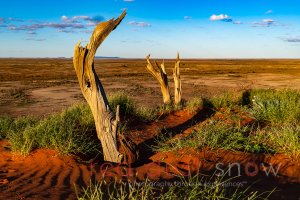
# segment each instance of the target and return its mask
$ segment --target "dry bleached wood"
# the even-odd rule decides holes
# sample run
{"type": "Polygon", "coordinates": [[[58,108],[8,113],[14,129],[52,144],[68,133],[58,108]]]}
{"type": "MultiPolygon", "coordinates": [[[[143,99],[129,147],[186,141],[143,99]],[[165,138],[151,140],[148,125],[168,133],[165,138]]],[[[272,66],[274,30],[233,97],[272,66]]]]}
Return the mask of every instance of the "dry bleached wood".
{"type": "Polygon", "coordinates": [[[156,66],[156,70],[155,68],[152,64],[150,60],[150,56],[149,54],[146,58],[148,64],[147,67],[148,71],[158,80],[160,84],[163,97],[163,101],[165,104],[169,104],[171,103],[170,90],[169,92],[168,79],[167,74],[165,70],[164,61],[159,68],[157,62],[155,62],[156,66]]]}
{"type": "Polygon", "coordinates": [[[176,105],[180,104],[182,99],[182,90],[181,85],[180,68],[180,64],[179,53],[177,53],[177,57],[175,65],[173,72],[174,84],[175,95],[174,96],[174,101],[176,105]]]}
{"type": "Polygon", "coordinates": [[[105,39],[121,22],[126,14],[126,10],[116,19],[112,19],[106,22],[103,22],[97,25],[91,37],[89,42],[86,47],[82,47],[79,41],[75,47],[73,61],[74,66],[79,82],[81,90],[92,111],[95,122],[97,134],[101,142],[103,150],[104,158],[107,161],[118,163],[122,162],[124,156],[118,150],[117,144],[118,136],[119,112],[119,107],[118,105],[116,115],[113,113],[110,107],[103,87],[95,71],[94,64],[94,59],[97,49],[100,45],[105,39]]]}
{"type": "MultiPolygon", "coordinates": [[[[160,84],[163,97],[163,101],[166,105],[171,103],[171,99],[169,87],[168,82],[168,76],[165,69],[164,60],[160,67],[158,66],[157,62],[155,62],[156,66],[156,68],[153,66],[150,60],[150,56],[149,54],[146,58],[148,64],[147,67],[148,71],[157,79],[160,84]]],[[[180,72],[180,63],[179,54],[178,52],[175,66],[173,71],[174,85],[175,94],[174,101],[175,105],[179,105],[181,103],[182,95],[181,81],[180,72]]]]}

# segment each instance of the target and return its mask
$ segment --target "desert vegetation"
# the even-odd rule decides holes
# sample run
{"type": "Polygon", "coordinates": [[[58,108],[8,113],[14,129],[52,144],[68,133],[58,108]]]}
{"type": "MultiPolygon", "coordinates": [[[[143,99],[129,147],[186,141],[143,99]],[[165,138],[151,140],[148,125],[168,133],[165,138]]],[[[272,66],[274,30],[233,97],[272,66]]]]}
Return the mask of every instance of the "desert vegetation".
{"type": "Polygon", "coordinates": [[[136,183],[126,182],[119,183],[117,182],[112,182],[108,184],[102,181],[96,184],[92,184],[84,190],[82,194],[77,196],[79,200],[92,199],[94,200],[99,199],[164,199],[169,200],[177,198],[182,199],[229,199],[264,199],[268,198],[273,191],[269,191],[264,193],[250,192],[250,187],[242,190],[238,189],[233,190],[229,193],[226,189],[226,183],[230,183],[227,181],[219,177],[215,179],[205,177],[200,178],[196,176],[194,177],[185,178],[179,177],[178,180],[181,184],[176,183],[176,181],[172,182],[165,182],[165,185],[163,184],[147,180],[141,183],[135,182],[136,183]],[[206,181],[213,183],[212,185],[202,184],[206,181]]]}
{"type": "MultiPolygon", "coordinates": [[[[239,95],[226,93],[210,100],[201,100],[210,108],[216,112],[214,116],[205,123],[199,125],[193,133],[187,137],[183,138],[167,138],[163,137],[156,149],[158,151],[169,151],[182,148],[190,147],[200,149],[207,147],[214,149],[224,149],[236,151],[241,151],[255,153],[283,153],[295,157],[299,157],[300,144],[299,139],[300,134],[299,130],[299,114],[300,110],[298,105],[300,100],[299,95],[299,91],[295,90],[263,90],[249,90],[239,95]]],[[[194,100],[186,106],[189,110],[190,104],[198,106],[198,101],[194,100]]]]}
{"type": "MultiPolygon", "coordinates": [[[[9,140],[12,146],[12,150],[17,153],[24,155],[27,155],[35,149],[40,148],[47,148],[56,150],[61,154],[68,154],[95,155],[102,152],[101,150],[101,144],[94,139],[96,139],[94,134],[96,130],[92,113],[89,107],[85,102],[74,104],[74,105],[59,113],[55,113],[49,116],[43,118],[29,117],[11,118],[13,117],[5,116],[0,118],[0,138],[9,140]]],[[[123,93],[117,93],[108,97],[111,108],[114,112],[120,105],[120,113],[123,117],[123,121],[120,127],[121,132],[126,131],[126,125],[132,117],[144,122],[154,121],[158,116],[157,112],[162,112],[164,108],[151,109],[143,107],[137,107],[133,100],[123,93]]]]}
{"type": "MultiPolygon", "coordinates": [[[[214,116],[202,123],[196,126],[198,129],[186,138],[166,138],[162,135],[162,139],[154,150],[159,151],[168,151],[186,147],[201,148],[208,147],[218,149],[218,148],[257,153],[284,153],[293,156],[299,156],[300,145],[299,140],[299,131],[300,111],[299,107],[300,99],[300,92],[296,90],[264,90],[263,89],[246,91],[239,95],[241,99],[236,99],[237,94],[230,94],[226,93],[218,97],[207,99],[195,98],[185,103],[180,109],[195,113],[202,109],[210,109],[215,112],[214,116]]],[[[95,127],[91,111],[86,103],[77,103],[64,111],[43,118],[27,117],[14,118],[6,116],[0,118],[0,135],[1,139],[7,139],[11,142],[13,150],[19,153],[26,155],[36,148],[47,148],[54,149],[63,154],[74,154],[78,153],[86,155],[95,152],[101,152],[93,134],[95,127]]],[[[161,115],[170,113],[178,110],[178,108],[162,106],[153,109],[142,107],[138,107],[136,103],[124,93],[117,93],[108,97],[111,108],[114,112],[119,104],[120,108],[120,114],[123,116],[121,130],[126,133],[126,124],[131,122],[132,118],[145,123],[158,120],[161,115]]]]}
{"type": "MultiPolygon", "coordinates": [[[[190,134],[178,137],[174,137],[177,133],[167,134],[159,133],[154,146],[151,147],[154,152],[174,152],[189,148],[200,150],[209,149],[214,151],[225,150],[262,154],[283,154],[295,159],[299,159],[300,146],[299,107],[296,106],[299,100],[300,92],[296,90],[261,90],[249,90],[242,93],[225,93],[220,96],[209,99],[195,98],[185,103],[180,109],[194,115],[203,109],[208,109],[215,114],[203,122],[193,125],[193,130],[190,134]],[[281,114],[283,107],[290,117],[286,121],[282,120],[281,114]],[[282,103],[276,104],[277,100],[282,103]]],[[[73,155],[80,159],[85,156],[92,157],[102,157],[101,145],[96,138],[93,117],[89,107],[85,102],[73,106],[60,113],[55,114],[42,118],[23,117],[15,119],[3,116],[0,120],[0,131],[1,139],[6,139],[10,142],[12,151],[18,154],[26,155],[35,150],[41,148],[53,149],[62,155],[73,155]]],[[[189,197],[191,199],[208,198],[223,199],[230,198],[239,199],[243,198],[254,199],[264,199],[277,192],[274,188],[264,192],[253,189],[249,186],[230,188],[225,187],[226,183],[232,183],[235,177],[220,177],[213,174],[209,175],[183,177],[179,174],[172,180],[166,181],[164,187],[157,187],[161,182],[148,180],[141,182],[132,182],[128,180],[124,182],[101,180],[97,183],[92,183],[86,188],[80,188],[76,187],[78,199],[136,199],[141,195],[146,199],[158,198],[169,199],[189,197]],[[215,184],[209,186],[204,184],[206,181],[215,184]],[[190,185],[182,187],[178,183],[190,185]]],[[[129,97],[123,93],[117,93],[108,97],[110,105],[113,111],[120,105],[120,115],[123,116],[120,130],[125,133],[133,129],[132,119],[138,120],[142,123],[158,123],[162,114],[168,114],[179,111],[178,108],[164,106],[151,109],[140,107],[129,97]]]]}

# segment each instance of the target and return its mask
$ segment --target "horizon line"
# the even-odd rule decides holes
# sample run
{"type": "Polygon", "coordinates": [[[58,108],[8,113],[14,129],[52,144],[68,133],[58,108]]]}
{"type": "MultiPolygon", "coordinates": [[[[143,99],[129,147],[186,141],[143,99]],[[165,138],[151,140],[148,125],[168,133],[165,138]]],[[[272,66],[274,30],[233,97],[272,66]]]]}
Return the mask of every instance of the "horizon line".
{"type": "MultiPolygon", "coordinates": [[[[264,57],[266,58],[261,57],[237,58],[221,58],[223,57],[215,58],[196,58],[180,57],[180,59],[185,60],[253,60],[257,59],[262,60],[268,60],[266,59],[273,60],[300,60],[300,56],[299,58],[283,58],[285,57],[280,58],[264,57]]],[[[55,57],[47,57],[49,56],[43,57],[1,57],[0,55],[0,59],[73,59],[73,57],[65,57],[61,56],[55,57]]],[[[116,59],[114,60],[121,59],[126,59],[130,60],[139,59],[146,59],[146,55],[145,58],[141,57],[132,58],[130,57],[123,57],[111,56],[113,57],[107,56],[95,56],[95,59],[116,59]]],[[[150,59],[158,59],[173,60],[177,58],[166,58],[158,57],[154,57],[150,59]]]]}

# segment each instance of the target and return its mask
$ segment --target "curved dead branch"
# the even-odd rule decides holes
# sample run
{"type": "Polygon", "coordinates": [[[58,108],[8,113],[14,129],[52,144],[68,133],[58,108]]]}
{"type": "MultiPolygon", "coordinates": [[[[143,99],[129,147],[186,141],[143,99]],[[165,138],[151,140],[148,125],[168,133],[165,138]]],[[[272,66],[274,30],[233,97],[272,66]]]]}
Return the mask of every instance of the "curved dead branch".
{"type": "Polygon", "coordinates": [[[104,158],[107,161],[118,163],[122,162],[123,156],[122,154],[118,152],[117,142],[119,118],[119,108],[118,106],[116,116],[112,111],[110,107],[103,87],[95,71],[94,64],[94,59],[97,49],[109,34],[119,25],[126,15],[126,10],[116,19],[112,19],[106,22],[103,22],[97,25],[91,37],[89,42],[86,47],[82,47],[80,42],[77,43],[75,47],[73,61],[74,66],[80,86],[82,92],[92,111],[95,122],[97,134],[101,142],[103,150],[104,158]]]}
{"type": "Polygon", "coordinates": [[[146,58],[147,62],[147,69],[152,75],[153,76],[157,79],[160,84],[163,97],[163,102],[166,104],[170,104],[171,102],[170,92],[169,90],[168,79],[167,74],[165,69],[164,60],[160,67],[158,66],[157,62],[155,62],[156,66],[154,67],[151,62],[150,60],[150,56],[149,54],[146,58]]]}

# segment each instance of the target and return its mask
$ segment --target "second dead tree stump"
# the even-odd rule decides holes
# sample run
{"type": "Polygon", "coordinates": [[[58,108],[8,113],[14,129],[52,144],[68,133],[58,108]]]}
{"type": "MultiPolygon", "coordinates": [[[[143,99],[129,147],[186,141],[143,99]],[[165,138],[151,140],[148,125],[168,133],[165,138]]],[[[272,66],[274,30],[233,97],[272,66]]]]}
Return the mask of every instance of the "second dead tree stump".
{"type": "MultiPolygon", "coordinates": [[[[147,69],[151,75],[157,79],[160,85],[163,98],[163,103],[166,104],[170,104],[172,103],[171,98],[169,86],[168,76],[165,69],[165,65],[164,60],[160,66],[159,66],[157,62],[155,60],[155,65],[154,67],[150,60],[150,56],[149,54],[146,58],[147,64],[147,69]]],[[[182,101],[182,89],[181,84],[180,67],[180,63],[179,54],[178,52],[177,56],[174,69],[173,71],[174,85],[174,104],[176,105],[180,105],[182,101]]]]}

